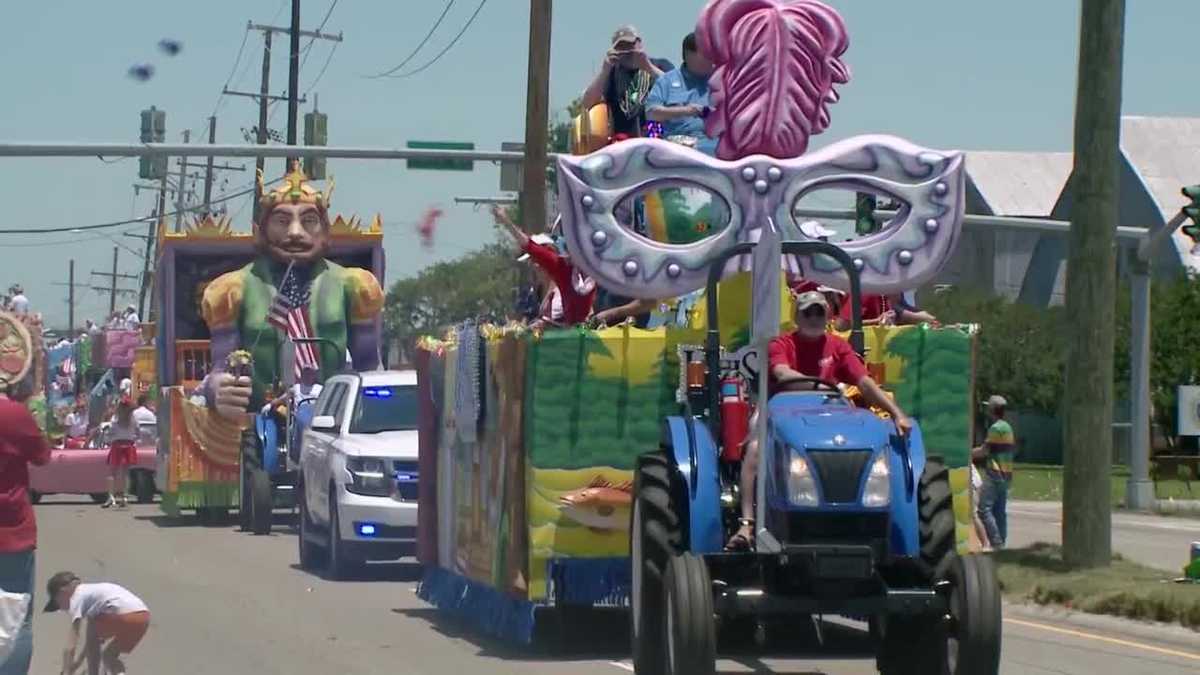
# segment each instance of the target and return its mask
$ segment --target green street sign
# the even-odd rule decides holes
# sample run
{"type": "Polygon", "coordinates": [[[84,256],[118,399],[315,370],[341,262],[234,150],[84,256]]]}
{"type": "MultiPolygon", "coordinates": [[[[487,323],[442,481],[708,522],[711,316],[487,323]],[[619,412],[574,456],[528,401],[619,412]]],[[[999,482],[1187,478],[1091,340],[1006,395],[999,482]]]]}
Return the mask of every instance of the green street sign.
{"type": "MultiPolygon", "coordinates": [[[[473,171],[473,161],[469,159],[409,159],[406,163],[407,169],[429,170],[473,171]]],[[[474,143],[470,142],[407,141],[407,148],[411,149],[432,150],[453,150],[470,151],[475,149],[474,143]]]]}

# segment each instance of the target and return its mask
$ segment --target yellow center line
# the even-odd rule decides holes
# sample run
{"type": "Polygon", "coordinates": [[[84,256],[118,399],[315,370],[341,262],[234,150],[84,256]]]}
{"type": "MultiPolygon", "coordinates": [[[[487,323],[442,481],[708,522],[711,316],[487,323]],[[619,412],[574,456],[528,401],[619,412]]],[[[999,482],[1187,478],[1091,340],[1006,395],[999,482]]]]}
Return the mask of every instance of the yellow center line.
{"type": "Polygon", "coordinates": [[[1010,618],[1004,618],[1005,622],[1018,625],[1081,638],[1104,642],[1191,660],[1200,661],[1200,654],[1169,649],[1138,642],[1124,640],[1091,633],[1062,628],[1045,624],[1010,618]]]}

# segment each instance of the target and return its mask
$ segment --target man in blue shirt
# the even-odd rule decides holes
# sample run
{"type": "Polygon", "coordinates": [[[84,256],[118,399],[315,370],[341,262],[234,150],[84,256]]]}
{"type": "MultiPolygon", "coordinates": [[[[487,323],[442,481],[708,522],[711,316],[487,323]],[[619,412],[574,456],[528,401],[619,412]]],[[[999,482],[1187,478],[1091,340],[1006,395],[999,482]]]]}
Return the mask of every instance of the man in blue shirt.
{"type": "Polygon", "coordinates": [[[705,142],[704,118],[709,112],[709,78],[713,70],[713,65],[698,49],[695,34],[691,33],[683,39],[683,65],[658,78],[646,99],[646,118],[663,124],[663,135],[670,140],[677,136],[689,137],[698,142],[705,142]]]}

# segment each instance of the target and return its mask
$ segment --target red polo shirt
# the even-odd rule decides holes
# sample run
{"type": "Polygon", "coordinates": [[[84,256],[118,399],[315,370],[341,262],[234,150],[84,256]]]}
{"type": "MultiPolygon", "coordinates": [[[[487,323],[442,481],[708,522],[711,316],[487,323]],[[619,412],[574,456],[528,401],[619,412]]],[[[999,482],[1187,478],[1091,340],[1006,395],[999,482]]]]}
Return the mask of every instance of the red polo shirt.
{"type": "MultiPolygon", "coordinates": [[[[869,373],[862,361],[847,341],[835,335],[825,334],[815,339],[804,338],[797,331],[777,337],[770,342],[768,347],[769,367],[784,365],[806,375],[817,377],[827,382],[857,385],[869,373]]],[[[768,383],[775,385],[772,377],[768,383]]]]}
{"type": "Polygon", "coordinates": [[[48,462],[50,457],[50,448],[30,412],[25,406],[6,397],[0,397],[0,553],[10,553],[30,550],[36,547],[36,527],[33,509],[28,495],[29,481],[28,464],[42,465],[48,462]]]}
{"type": "Polygon", "coordinates": [[[575,269],[567,257],[561,255],[554,246],[540,244],[529,239],[522,248],[552,279],[560,291],[563,305],[563,323],[568,326],[582,323],[591,315],[593,303],[596,293],[596,285],[594,281],[585,277],[575,269]]]}

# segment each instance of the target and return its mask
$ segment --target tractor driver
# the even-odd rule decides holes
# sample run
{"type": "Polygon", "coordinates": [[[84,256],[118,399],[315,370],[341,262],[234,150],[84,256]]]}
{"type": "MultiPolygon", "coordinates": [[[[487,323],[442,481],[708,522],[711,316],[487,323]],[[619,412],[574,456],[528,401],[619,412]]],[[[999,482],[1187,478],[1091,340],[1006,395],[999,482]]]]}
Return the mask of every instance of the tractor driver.
{"type": "MultiPolygon", "coordinates": [[[[798,330],[772,339],[768,349],[769,381],[771,395],[781,390],[780,383],[798,377],[816,377],[825,382],[857,386],[867,404],[888,411],[901,434],[907,434],[912,425],[908,417],[868,374],[866,367],[847,341],[826,331],[829,309],[825,296],[820,291],[807,291],[796,296],[794,320],[798,330]]],[[[755,515],[754,493],[758,459],[758,444],[753,431],[756,427],[757,409],[750,421],[751,434],[741,468],[739,484],[742,516],[739,520],[739,529],[727,543],[726,550],[750,550],[753,546],[755,515]]]]}

